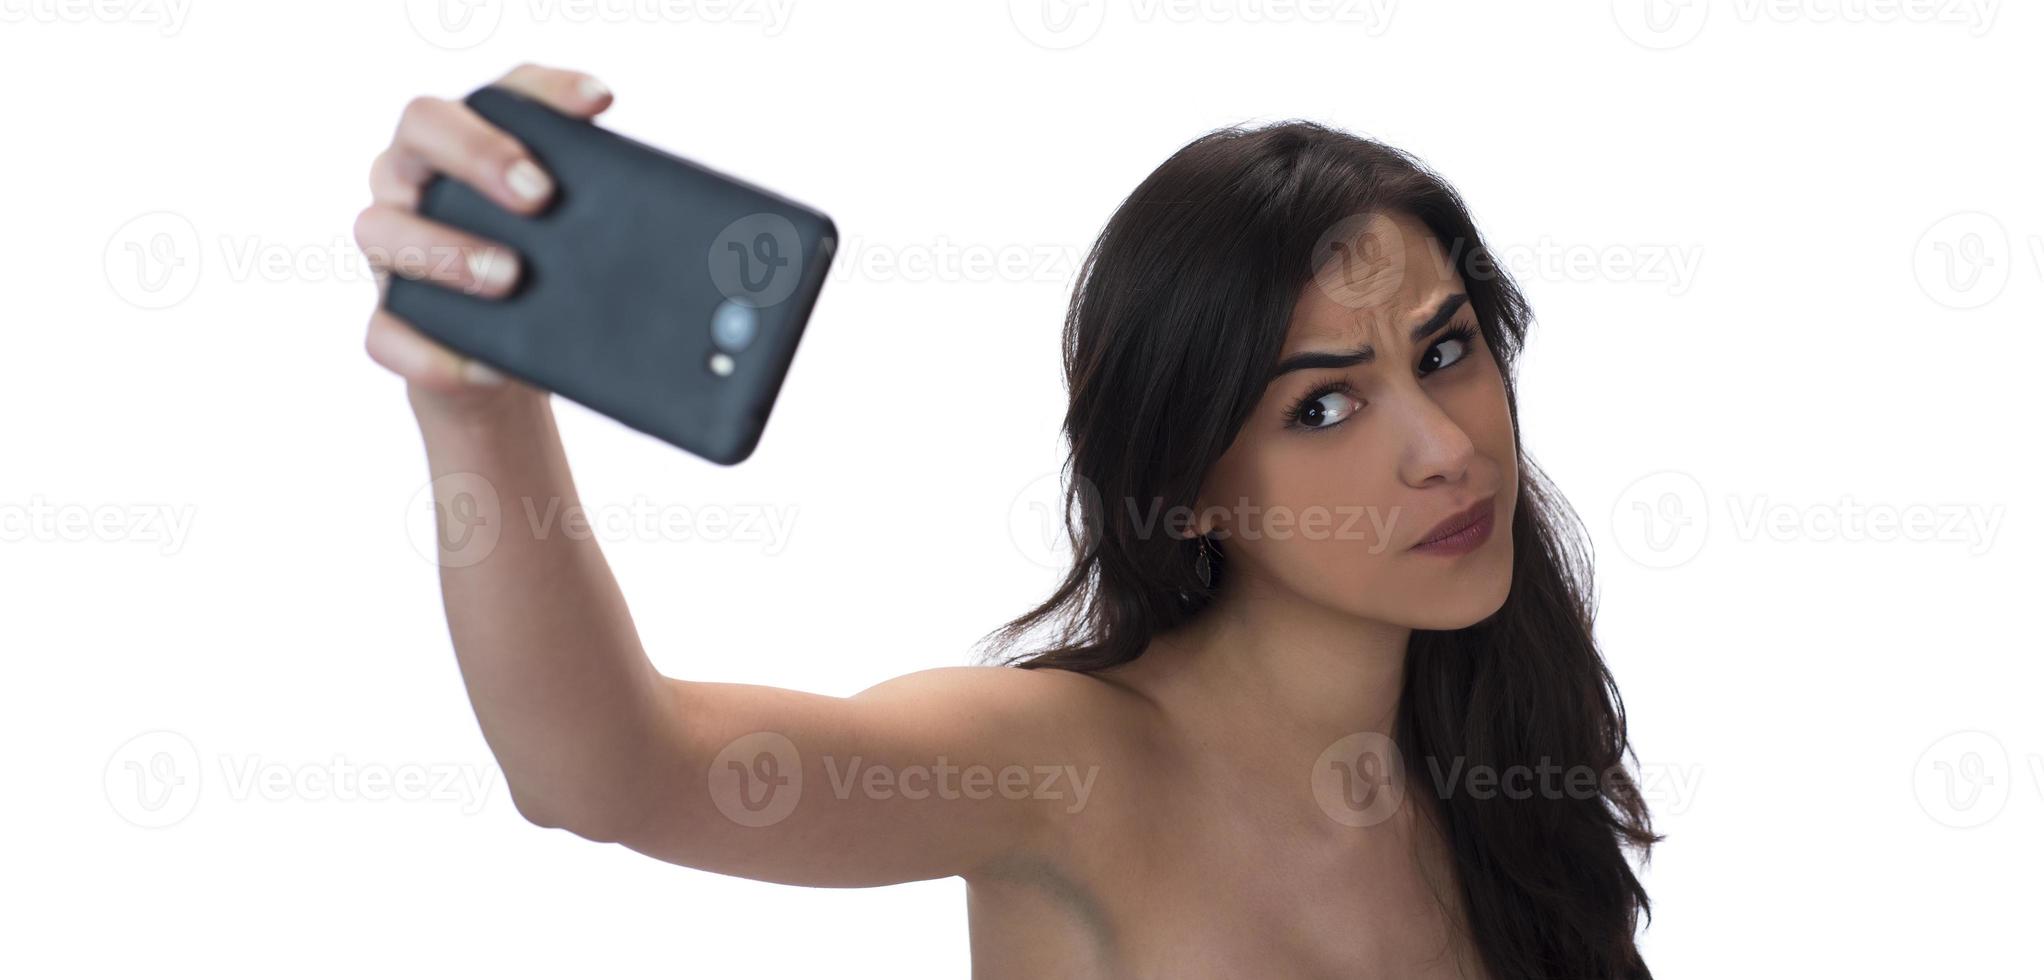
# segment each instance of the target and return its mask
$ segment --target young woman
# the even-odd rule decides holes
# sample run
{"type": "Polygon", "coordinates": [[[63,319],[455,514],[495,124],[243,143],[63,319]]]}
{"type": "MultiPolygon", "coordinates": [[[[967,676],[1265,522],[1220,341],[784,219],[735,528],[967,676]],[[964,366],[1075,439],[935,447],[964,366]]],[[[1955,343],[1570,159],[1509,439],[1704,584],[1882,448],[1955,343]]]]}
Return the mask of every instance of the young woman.
{"type": "MultiPolygon", "coordinates": [[[[975,977],[1647,978],[1633,935],[1649,901],[1628,860],[1657,840],[1631,778],[1623,708],[1593,640],[1590,580],[1573,517],[1520,450],[1512,368],[1531,315],[1448,185],[1401,151],[1306,122],[1209,133],[1166,160],[1117,210],[1082,269],[1064,333],[1076,564],[1051,599],[991,635],[1004,662],[917,671],[847,698],[664,677],[651,666],[595,540],[503,532],[484,561],[442,561],[444,602],[466,687],[520,812],[534,822],[708,871],[810,886],[869,886],[957,875],[967,881],[975,977]],[[1040,626],[1053,633],[1046,650],[1014,653],[1040,626]]],[[[415,214],[419,186],[435,171],[455,176],[520,212],[542,206],[551,186],[516,142],[449,99],[418,98],[375,163],[356,238],[378,268],[497,298],[518,278],[515,256],[415,214]],[[468,263],[398,261],[455,249],[468,263]]],[[[379,310],[367,327],[369,356],[404,377],[442,503],[477,479],[502,499],[577,500],[546,395],[467,362],[379,310]]],[[[612,96],[588,75],[525,64],[500,81],[581,117],[602,112],[612,96]]]]}

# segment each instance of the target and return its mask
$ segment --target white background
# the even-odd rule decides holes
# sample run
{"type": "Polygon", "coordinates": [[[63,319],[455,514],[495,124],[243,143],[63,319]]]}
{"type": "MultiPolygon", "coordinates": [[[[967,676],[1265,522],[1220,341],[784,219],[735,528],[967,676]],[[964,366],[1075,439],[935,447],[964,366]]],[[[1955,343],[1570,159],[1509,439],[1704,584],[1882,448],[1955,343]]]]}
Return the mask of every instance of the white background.
{"type": "Polygon", "coordinates": [[[399,384],[361,352],[374,291],[350,239],[370,163],[413,94],[459,96],[524,60],[591,70],[618,92],[604,124],[780,190],[835,216],[845,243],[758,455],[725,470],[557,400],[585,504],[622,521],[601,532],[648,648],[666,674],[847,694],[914,669],[968,662],[974,639],[1039,599],[1055,580],[1038,522],[1060,459],[1057,331],[1075,262],[1124,194],[1183,143],[1216,126],[1304,116],[1388,140],[1429,160],[1460,189],[1528,292],[1539,320],[1520,380],[1528,447],[1583,515],[1597,546],[1603,645],[1622,686],[1665,843],[1647,872],[1657,917],[1642,941],[1658,976],[2036,976],[2044,782],[2036,407],[2044,222],[2035,133],[2040,10],[2030,5],[1648,3],[1081,4],[1061,34],[1036,2],[684,3],[65,4],[0,0],[0,74],[7,114],[0,446],[0,767],[0,974],[43,975],[965,976],[964,886],[954,879],[873,890],[803,889],[710,875],[523,823],[511,805],[460,687],[418,518],[425,458],[399,384]],[[782,535],[687,536],[629,523],[634,505],[670,520],[769,512],[794,521],[782,535]],[[425,779],[417,792],[329,784],[338,770],[425,779]]]}

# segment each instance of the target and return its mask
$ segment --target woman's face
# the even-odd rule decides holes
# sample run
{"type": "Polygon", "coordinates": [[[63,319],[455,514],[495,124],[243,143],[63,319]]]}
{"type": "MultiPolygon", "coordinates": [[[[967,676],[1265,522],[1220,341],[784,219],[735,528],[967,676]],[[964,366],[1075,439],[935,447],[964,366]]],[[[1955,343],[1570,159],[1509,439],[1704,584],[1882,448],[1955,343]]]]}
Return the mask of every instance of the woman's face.
{"type": "Polygon", "coordinates": [[[1277,373],[1232,445],[1206,479],[1199,501],[1204,526],[1218,530],[1232,588],[1277,589],[1356,616],[1417,629],[1456,629],[1475,623],[1501,607],[1509,588],[1517,478],[1514,435],[1501,371],[1479,329],[1451,255],[1416,218],[1393,212],[1330,233],[1324,253],[1334,256],[1298,298],[1277,373]],[[1493,522],[1487,539],[1469,549],[1415,549],[1437,525],[1476,504],[1493,522]]]}

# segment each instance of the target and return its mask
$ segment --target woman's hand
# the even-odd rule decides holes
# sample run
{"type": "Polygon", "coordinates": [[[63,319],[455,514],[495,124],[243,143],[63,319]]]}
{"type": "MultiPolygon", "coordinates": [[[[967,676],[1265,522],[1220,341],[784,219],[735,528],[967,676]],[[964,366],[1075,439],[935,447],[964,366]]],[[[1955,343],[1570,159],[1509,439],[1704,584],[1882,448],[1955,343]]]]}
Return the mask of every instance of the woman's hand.
{"type": "MultiPolygon", "coordinates": [[[[378,278],[379,306],[369,320],[364,346],[371,359],[406,379],[415,411],[443,416],[489,414],[510,403],[545,402],[545,392],[509,378],[426,337],[403,320],[380,307],[392,273],[499,299],[514,287],[521,272],[520,258],[511,248],[422,217],[416,211],[423,185],[437,172],[458,179],[505,208],[525,215],[543,209],[554,191],[551,179],[518,141],[459,101],[421,95],[405,106],[391,143],[372,161],[369,179],[372,201],[357,217],[353,233],[378,278]]],[[[592,75],[523,63],[496,82],[576,117],[591,118],[609,106],[613,96],[592,75]]]]}

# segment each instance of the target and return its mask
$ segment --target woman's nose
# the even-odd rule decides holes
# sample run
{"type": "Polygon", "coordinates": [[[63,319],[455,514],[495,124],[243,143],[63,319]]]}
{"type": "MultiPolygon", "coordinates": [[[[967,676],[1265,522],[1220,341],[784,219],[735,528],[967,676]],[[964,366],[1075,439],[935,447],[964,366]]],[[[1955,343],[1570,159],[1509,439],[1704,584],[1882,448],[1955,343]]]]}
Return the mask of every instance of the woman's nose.
{"type": "Polygon", "coordinates": [[[1456,483],[1464,479],[1475,453],[1473,440],[1461,425],[1431,398],[1422,392],[1414,390],[1403,393],[1397,400],[1396,414],[1403,443],[1400,477],[1410,486],[1421,486],[1433,483],[1456,483]]]}

